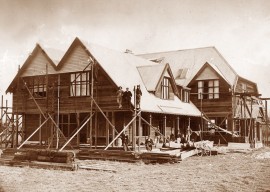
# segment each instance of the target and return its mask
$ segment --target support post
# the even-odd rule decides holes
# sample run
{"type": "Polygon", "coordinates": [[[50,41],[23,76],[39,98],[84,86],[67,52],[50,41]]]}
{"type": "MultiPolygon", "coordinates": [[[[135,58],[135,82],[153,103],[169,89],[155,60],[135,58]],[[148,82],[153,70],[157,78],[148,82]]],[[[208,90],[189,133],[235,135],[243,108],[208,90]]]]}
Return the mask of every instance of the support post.
{"type": "Polygon", "coordinates": [[[135,117],[135,121],[133,122],[132,137],[132,146],[134,151],[136,151],[136,136],[137,122],[136,123],[137,119],[137,115],[136,102],[136,87],[135,85],[133,89],[134,93],[134,105],[135,107],[133,116],[135,117]]]}
{"type": "Polygon", "coordinates": [[[179,120],[180,120],[179,116],[177,116],[176,121],[177,135],[180,134],[180,129],[179,120]]]}
{"type": "Polygon", "coordinates": [[[95,148],[97,148],[97,144],[98,134],[98,114],[99,113],[95,112],[95,148]]]}
{"type": "MultiPolygon", "coordinates": [[[[106,122],[106,145],[110,144],[109,143],[109,124],[107,120],[106,122]]],[[[108,119],[108,112],[106,112],[106,115],[108,119]]]]}
{"type": "MultiPolygon", "coordinates": [[[[39,144],[42,145],[42,132],[40,128],[39,133],[39,144]]],[[[39,118],[39,125],[43,124],[42,123],[42,116],[40,113],[39,118]]]]}
{"type": "MultiPolygon", "coordinates": [[[[112,124],[115,125],[115,113],[113,110],[112,115],[112,124]]],[[[112,133],[112,139],[116,138],[115,137],[115,131],[113,128],[112,133]]],[[[113,142],[112,144],[113,148],[115,146],[115,142],[113,142]]]]}
{"type": "MultiPolygon", "coordinates": [[[[151,133],[150,129],[152,125],[152,114],[149,114],[149,122],[148,135],[151,135],[151,133]]],[[[155,131],[154,133],[154,137],[156,135],[155,131]]]]}
{"type": "Polygon", "coordinates": [[[141,138],[140,138],[142,134],[141,118],[141,113],[138,118],[138,129],[139,133],[138,134],[138,150],[140,153],[140,144],[141,138]]]}
{"type": "Polygon", "coordinates": [[[142,112],[140,110],[137,115],[133,117],[131,121],[122,129],[123,130],[118,133],[118,134],[109,144],[104,150],[106,150],[111,146],[113,142],[115,142],[116,139],[130,126],[130,124],[134,122],[139,114],[142,112]]]}
{"type": "MultiPolygon", "coordinates": [[[[94,83],[93,74],[94,76],[93,70],[93,66],[94,66],[92,62],[91,65],[91,94],[90,92],[91,96],[90,107],[91,107],[90,112],[92,115],[93,111],[93,87],[94,89],[93,85],[94,87],[93,81],[94,83]]],[[[92,149],[92,143],[93,145],[92,138],[92,134],[93,126],[92,117],[90,120],[90,131],[89,135],[90,139],[90,149],[92,149]]]]}
{"type": "Polygon", "coordinates": [[[167,123],[167,118],[165,114],[163,118],[164,120],[164,124],[163,122],[164,126],[164,134],[166,140],[167,137],[166,131],[167,123]]]}
{"type": "Polygon", "coordinates": [[[268,116],[268,111],[267,100],[265,100],[265,104],[266,112],[265,111],[266,115],[266,146],[269,146],[269,124],[268,121],[269,123],[268,119],[269,121],[268,116]]]}
{"type": "MultiPolygon", "coordinates": [[[[60,124],[59,120],[60,114],[60,74],[58,75],[58,79],[57,88],[58,86],[57,93],[57,125],[59,128],[59,122],[60,124]]],[[[57,128],[56,130],[56,136],[57,140],[56,149],[58,149],[59,145],[58,147],[59,143],[59,133],[57,128]]]]}

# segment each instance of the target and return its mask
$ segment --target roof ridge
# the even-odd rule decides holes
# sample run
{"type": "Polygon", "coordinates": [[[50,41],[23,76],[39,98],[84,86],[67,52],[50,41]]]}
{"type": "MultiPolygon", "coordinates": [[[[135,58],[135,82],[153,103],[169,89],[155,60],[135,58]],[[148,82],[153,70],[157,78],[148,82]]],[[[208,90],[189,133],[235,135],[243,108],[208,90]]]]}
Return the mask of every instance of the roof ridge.
{"type": "Polygon", "coordinates": [[[177,52],[184,51],[192,50],[203,49],[211,48],[215,48],[215,46],[205,46],[207,47],[203,47],[191,48],[182,49],[174,50],[166,51],[162,51],[147,53],[137,54],[135,54],[139,56],[144,55],[154,54],[167,53],[177,52]]]}

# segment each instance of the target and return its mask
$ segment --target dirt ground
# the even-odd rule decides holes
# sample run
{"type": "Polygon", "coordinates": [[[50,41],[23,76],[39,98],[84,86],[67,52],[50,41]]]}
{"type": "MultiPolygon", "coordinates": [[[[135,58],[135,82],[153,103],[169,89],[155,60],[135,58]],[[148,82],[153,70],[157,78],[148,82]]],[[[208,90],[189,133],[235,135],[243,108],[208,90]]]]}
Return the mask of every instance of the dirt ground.
{"type": "Polygon", "coordinates": [[[247,153],[228,153],[221,155],[206,157],[200,157],[196,156],[188,158],[179,163],[171,164],[163,164],[147,165],[143,163],[129,163],[101,161],[87,161],[88,164],[94,164],[108,170],[106,171],[86,170],[80,169],[76,171],[46,170],[26,167],[22,168],[14,167],[0,166],[0,191],[13,192],[20,192],[25,191],[29,192],[46,191],[132,191],[224,191],[270,191],[270,148],[263,148],[247,153]]]}

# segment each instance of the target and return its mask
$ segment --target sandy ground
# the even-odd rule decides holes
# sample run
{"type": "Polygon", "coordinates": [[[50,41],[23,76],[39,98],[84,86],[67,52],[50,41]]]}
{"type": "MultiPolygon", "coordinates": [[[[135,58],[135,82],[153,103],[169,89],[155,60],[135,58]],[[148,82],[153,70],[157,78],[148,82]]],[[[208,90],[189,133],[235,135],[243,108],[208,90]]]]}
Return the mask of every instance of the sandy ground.
{"type": "Polygon", "coordinates": [[[270,148],[263,148],[247,153],[227,153],[223,155],[204,157],[191,157],[179,163],[171,164],[163,164],[147,165],[143,163],[129,163],[101,161],[79,161],[80,164],[84,164],[95,165],[107,170],[112,170],[116,171],[104,171],[86,170],[80,169],[75,171],[48,170],[25,167],[24,168],[0,166],[0,191],[15,192],[19,192],[26,191],[30,192],[43,191],[101,191],[213,191],[248,191],[252,192],[257,191],[270,191],[270,148]]]}

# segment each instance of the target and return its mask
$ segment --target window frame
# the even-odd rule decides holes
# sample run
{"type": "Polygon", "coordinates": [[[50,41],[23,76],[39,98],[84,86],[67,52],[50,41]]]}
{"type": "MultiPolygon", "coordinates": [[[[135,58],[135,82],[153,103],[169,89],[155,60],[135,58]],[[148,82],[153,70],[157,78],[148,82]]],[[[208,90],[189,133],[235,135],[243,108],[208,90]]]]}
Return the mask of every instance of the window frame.
{"type": "Polygon", "coordinates": [[[214,79],[212,80],[199,80],[197,83],[198,97],[199,101],[201,99],[207,99],[211,100],[216,99],[220,99],[220,93],[219,91],[220,87],[220,83],[218,79],[214,79]]]}
{"type": "Polygon", "coordinates": [[[28,87],[32,95],[35,99],[46,99],[47,97],[47,83],[46,76],[33,76],[35,77],[30,77],[30,78],[26,80],[27,84],[28,87]]]}
{"type": "Polygon", "coordinates": [[[170,99],[170,78],[168,77],[163,77],[161,84],[161,99],[168,100],[170,99]]]}
{"type": "Polygon", "coordinates": [[[91,91],[91,76],[90,71],[84,71],[82,72],[78,72],[70,73],[70,92],[69,92],[71,97],[81,97],[90,96],[91,94],[90,89],[91,91]]]}

